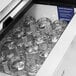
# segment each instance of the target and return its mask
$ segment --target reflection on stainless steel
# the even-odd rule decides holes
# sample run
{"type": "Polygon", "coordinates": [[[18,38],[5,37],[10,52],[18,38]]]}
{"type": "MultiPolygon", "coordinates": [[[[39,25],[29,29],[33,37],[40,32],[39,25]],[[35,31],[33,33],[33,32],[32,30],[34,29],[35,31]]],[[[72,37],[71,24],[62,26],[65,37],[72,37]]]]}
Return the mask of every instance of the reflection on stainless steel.
{"type": "Polygon", "coordinates": [[[52,23],[50,19],[46,18],[42,18],[38,20],[37,20],[31,16],[26,16],[28,17],[23,18],[23,23],[22,23],[20,27],[20,25],[13,28],[4,39],[3,44],[1,41],[1,45],[0,50],[1,51],[0,56],[0,71],[4,73],[6,73],[10,75],[17,76],[35,76],[38,71],[41,67],[45,60],[48,56],[54,46],[57,42],[63,32],[66,27],[67,23],[64,21],[56,21],[52,23]]]}

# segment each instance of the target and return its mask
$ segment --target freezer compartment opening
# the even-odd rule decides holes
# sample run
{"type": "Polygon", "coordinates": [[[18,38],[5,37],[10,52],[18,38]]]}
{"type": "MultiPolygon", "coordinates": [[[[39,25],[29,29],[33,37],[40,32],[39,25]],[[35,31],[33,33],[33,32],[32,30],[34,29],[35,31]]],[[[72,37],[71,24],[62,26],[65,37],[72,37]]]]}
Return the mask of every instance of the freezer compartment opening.
{"type": "Polygon", "coordinates": [[[2,67],[2,69],[0,69],[1,72],[11,75],[12,74],[18,76],[16,75],[36,76],[37,73],[46,60],[46,59],[51,52],[53,48],[54,48],[56,43],[57,43],[63,32],[68,25],[69,24],[65,21],[61,20],[58,19],[57,7],[55,6],[46,5],[34,4],[24,15],[18,22],[19,23],[16,23],[13,29],[9,31],[9,32],[1,42],[0,45],[0,49],[1,53],[0,58],[0,67],[2,67]]]}

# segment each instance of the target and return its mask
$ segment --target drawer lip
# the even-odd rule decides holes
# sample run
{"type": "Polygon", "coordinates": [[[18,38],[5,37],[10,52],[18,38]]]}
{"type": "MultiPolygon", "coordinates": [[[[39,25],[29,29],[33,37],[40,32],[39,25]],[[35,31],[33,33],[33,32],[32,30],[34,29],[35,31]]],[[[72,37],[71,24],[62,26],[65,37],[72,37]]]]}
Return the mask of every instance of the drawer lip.
{"type": "Polygon", "coordinates": [[[33,2],[30,2],[30,5],[28,4],[23,7],[24,8],[20,10],[18,16],[17,14],[17,18],[16,16],[11,23],[5,28],[0,31],[0,42],[5,36],[14,26],[23,16],[31,7],[33,4],[33,2]]]}
{"type": "Polygon", "coordinates": [[[4,8],[0,13],[0,23],[4,21],[12,12],[20,6],[21,6],[22,2],[24,6],[25,3],[25,6],[30,5],[30,2],[31,4],[32,0],[14,0],[8,5],[6,5],[8,6],[4,8]]]}
{"type": "Polygon", "coordinates": [[[11,1],[0,13],[0,22],[2,22],[13,10],[23,1],[18,0],[20,1],[16,0],[18,1],[13,0],[15,1],[11,1]]]}
{"type": "Polygon", "coordinates": [[[0,0],[0,12],[9,5],[12,1],[13,0],[6,0],[8,1],[4,0],[0,0]]]}

